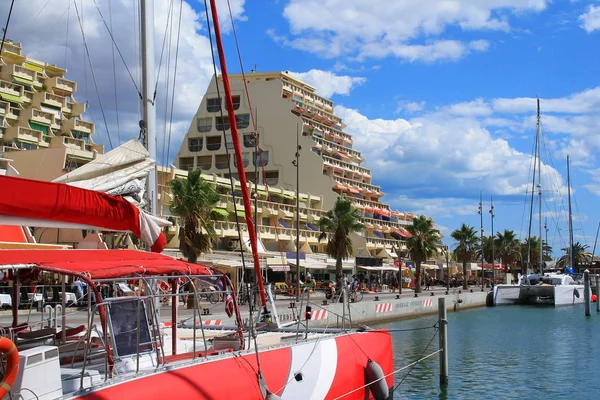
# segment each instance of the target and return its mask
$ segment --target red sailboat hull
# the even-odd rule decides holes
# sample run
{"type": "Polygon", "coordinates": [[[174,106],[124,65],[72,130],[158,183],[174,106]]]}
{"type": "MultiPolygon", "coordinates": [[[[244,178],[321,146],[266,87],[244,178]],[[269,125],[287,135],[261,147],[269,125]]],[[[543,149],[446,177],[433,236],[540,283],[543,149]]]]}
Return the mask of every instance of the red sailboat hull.
{"type": "MultiPolygon", "coordinates": [[[[387,377],[384,378],[388,387],[393,387],[393,372],[392,344],[389,332],[382,330],[358,332],[329,337],[273,349],[260,351],[260,363],[266,388],[271,392],[285,399],[357,399],[373,398],[366,388],[364,369],[369,358],[378,363],[387,377]]],[[[223,399],[265,399],[257,377],[257,361],[254,352],[240,356],[229,353],[222,358],[209,361],[197,360],[177,367],[133,378],[95,389],[77,399],[135,399],[146,400],[156,398],[223,399]]]]}

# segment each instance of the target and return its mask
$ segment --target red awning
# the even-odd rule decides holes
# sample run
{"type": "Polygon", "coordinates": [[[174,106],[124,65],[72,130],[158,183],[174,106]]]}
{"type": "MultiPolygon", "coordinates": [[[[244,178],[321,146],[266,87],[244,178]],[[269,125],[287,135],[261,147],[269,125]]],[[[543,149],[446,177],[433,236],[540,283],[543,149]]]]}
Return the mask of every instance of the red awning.
{"type": "Polygon", "coordinates": [[[349,186],[349,191],[354,194],[360,194],[360,191],[356,188],[351,186],[350,188],[349,186]]]}
{"type": "Polygon", "coordinates": [[[396,230],[394,233],[401,237],[408,238],[412,236],[409,232],[403,229],[399,229],[401,230],[396,230]]]}
{"type": "Polygon", "coordinates": [[[389,216],[389,212],[388,212],[384,210],[379,209],[375,209],[374,213],[381,216],[389,216]]]}
{"type": "Polygon", "coordinates": [[[7,225],[81,229],[88,229],[112,231],[128,231],[133,233],[144,242],[150,245],[153,251],[158,252],[162,251],[166,244],[166,239],[161,228],[170,224],[166,221],[145,213],[123,198],[107,194],[58,183],[40,181],[0,175],[0,185],[2,192],[0,199],[0,223],[7,225]]]}
{"type": "Polygon", "coordinates": [[[88,276],[92,279],[100,279],[126,277],[138,274],[143,276],[177,274],[200,275],[213,275],[213,270],[205,266],[197,264],[191,264],[176,260],[170,257],[154,253],[131,250],[0,250],[0,267],[8,268],[13,265],[24,264],[35,264],[38,268],[65,274],[83,274],[88,276]]]}

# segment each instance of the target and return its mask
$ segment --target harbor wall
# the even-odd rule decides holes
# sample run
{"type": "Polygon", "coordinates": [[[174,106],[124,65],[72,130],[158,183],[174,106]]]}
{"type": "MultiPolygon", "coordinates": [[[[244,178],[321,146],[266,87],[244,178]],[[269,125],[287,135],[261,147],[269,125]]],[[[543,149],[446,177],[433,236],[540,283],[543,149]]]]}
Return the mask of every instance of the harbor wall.
{"type": "MultiPolygon", "coordinates": [[[[481,292],[474,289],[473,292],[460,293],[456,291],[446,295],[442,294],[432,296],[428,293],[423,293],[415,298],[413,294],[401,295],[399,299],[387,297],[377,301],[370,297],[365,297],[360,303],[350,303],[350,317],[354,325],[371,324],[418,317],[430,314],[438,314],[438,297],[445,297],[448,311],[458,311],[462,309],[485,306],[486,298],[488,291],[481,292]]],[[[309,323],[309,327],[342,327],[343,316],[348,316],[348,306],[345,311],[341,303],[323,305],[323,304],[311,301],[309,305],[311,309],[311,319],[309,323]]],[[[289,322],[294,319],[295,309],[287,307],[283,308],[278,304],[278,316],[281,323],[289,322]]],[[[304,316],[306,304],[304,302],[302,312],[304,316]]],[[[296,307],[300,307],[300,303],[296,303],[296,307]]]]}

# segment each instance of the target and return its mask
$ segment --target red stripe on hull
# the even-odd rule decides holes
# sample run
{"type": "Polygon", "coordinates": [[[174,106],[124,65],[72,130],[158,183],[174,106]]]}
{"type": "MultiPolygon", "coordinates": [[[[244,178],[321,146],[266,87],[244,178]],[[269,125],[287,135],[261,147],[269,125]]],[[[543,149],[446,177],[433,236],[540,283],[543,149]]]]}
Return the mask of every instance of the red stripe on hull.
{"type": "MultiPolygon", "coordinates": [[[[394,369],[392,345],[391,335],[385,330],[378,330],[367,332],[344,336],[336,338],[338,354],[336,375],[329,391],[325,399],[332,400],[366,384],[365,379],[364,369],[369,358],[379,364],[385,375],[391,373],[394,369]]],[[[342,397],[345,400],[365,400],[365,389],[361,389],[347,396],[342,397]]],[[[391,374],[386,380],[388,387],[392,387],[394,383],[394,378],[391,374]]]]}

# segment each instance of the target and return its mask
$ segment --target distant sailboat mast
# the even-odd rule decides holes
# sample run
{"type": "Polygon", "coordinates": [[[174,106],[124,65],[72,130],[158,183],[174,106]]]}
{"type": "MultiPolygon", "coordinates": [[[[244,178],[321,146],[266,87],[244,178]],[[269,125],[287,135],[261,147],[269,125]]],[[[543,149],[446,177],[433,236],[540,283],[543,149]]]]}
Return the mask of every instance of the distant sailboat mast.
{"type": "Polygon", "coordinates": [[[543,257],[542,224],[542,192],[541,169],[541,122],[540,105],[540,101],[538,97],[537,102],[537,123],[536,127],[537,141],[537,153],[538,175],[538,203],[539,211],[538,209],[539,223],[539,257],[538,272],[543,275],[543,257]]]}
{"type": "MultiPolygon", "coordinates": [[[[574,269],[575,266],[573,250],[573,234],[572,219],[571,196],[570,172],[569,159],[569,155],[567,155],[567,179],[568,201],[568,219],[569,239],[568,258],[570,265],[570,267],[574,269]]],[[[577,270],[573,272],[578,272],[577,270]]]]}

